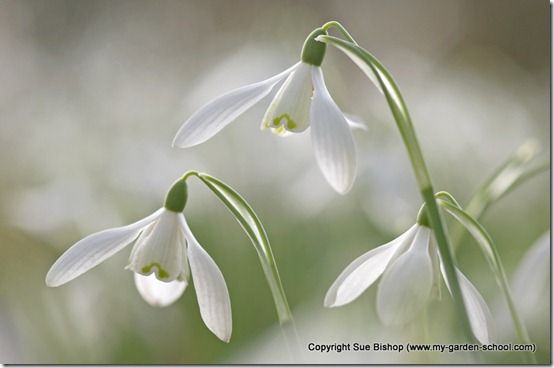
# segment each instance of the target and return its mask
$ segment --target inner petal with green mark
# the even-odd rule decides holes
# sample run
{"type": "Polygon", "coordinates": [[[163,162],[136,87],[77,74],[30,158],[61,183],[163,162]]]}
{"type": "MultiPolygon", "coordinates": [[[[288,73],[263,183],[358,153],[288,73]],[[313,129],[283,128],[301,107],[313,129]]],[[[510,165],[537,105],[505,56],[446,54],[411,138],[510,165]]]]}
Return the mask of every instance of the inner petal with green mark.
{"type": "Polygon", "coordinates": [[[146,274],[150,274],[152,272],[152,268],[156,268],[157,270],[156,274],[158,278],[163,278],[161,279],[167,278],[169,277],[169,273],[157,262],[153,262],[141,268],[141,271],[146,274]]]}
{"type": "Polygon", "coordinates": [[[158,220],[145,229],[136,242],[130,256],[129,265],[127,268],[137,273],[147,276],[154,272],[160,281],[168,282],[178,279],[185,272],[186,257],[185,253],[186,243],[181,223],[182,213],[178,213],[164,208],[158,220]]]}
{"type": "Polygon", "coordinates": [[[304,131],[309,125],[309,115],[311,99],[313,92],[313,87],[311,77],[311,70],[312,66],[302,63],[300,63],[293,73],[287,79],[281,87],[265,113],[261,129],[270,128],[277,134],[281,134],[281,129],[286,131],[298,133],[304,131]]]}

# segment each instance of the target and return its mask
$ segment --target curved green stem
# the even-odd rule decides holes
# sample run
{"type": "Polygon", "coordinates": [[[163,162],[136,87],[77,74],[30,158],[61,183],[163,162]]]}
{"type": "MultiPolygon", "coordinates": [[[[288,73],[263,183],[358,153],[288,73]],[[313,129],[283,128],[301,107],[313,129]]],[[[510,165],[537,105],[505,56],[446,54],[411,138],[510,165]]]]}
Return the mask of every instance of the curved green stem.
{"type": "MultiPolygon", "coordinates": [[[[444,266],[446,275],[451,289],[455,307],[465,333],[469,339],[473,339],[470,330],[469,318],[465,309],[461,291],[455,269],[456,264],[445,229],[444,223],[435,198],[431,179],[406,105],[397,85],[389,72],[377,59],[366,50],[354,43],[330,36],[319,36],[317,40],[331,44],[344,52],[371,78],[369,73],[373,73],[379,83],[388,103],[408,153],[422,197],[426,205],[429,222],[434,231],[435,236],[444,266]]],[[[339,29],[345,28],[341,26],[339,29]]]]}
{"type": "Polygon", "coordinates": [[[194,171],[188,171],[183,176],[183,181],[191,176],[195,176],[211,190],[223,203],[239,223],[250,239],[257,253],[266,279],[269,285],[276,309],[281,328],[292,355],[296,357],[298,346],[298,338],[293,318],[285,292],[281,281],[276,263],[267,234],[260,220],[252,208],[243,197],[227,184],[216,178],[207,174],[194,171]]]}
{"type": "Polygon", "coordinates": [[[321,28],[326,31],[327,31],[331,28],[337,28],[347,39],[350,42],[357,44],[353,38],[343,25],[336,21],[330,21],[326,23],[321,27],[321,28]]]}
{"type": "Polygon", "coordinates": [[[182,175],[181,179],[185,181],[191,176],[198,176],[199,174],[199,172],[195,170],[188,170],[182,175]]]}

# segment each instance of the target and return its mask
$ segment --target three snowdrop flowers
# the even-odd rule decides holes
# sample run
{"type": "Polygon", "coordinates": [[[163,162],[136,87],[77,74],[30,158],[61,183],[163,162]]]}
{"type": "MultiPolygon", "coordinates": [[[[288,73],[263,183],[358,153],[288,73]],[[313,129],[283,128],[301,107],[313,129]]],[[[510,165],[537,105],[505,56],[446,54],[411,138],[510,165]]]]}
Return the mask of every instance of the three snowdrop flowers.
{"type": "MultiPolygon", "coordinates": [[[[136,286],[141,296],[149,303],[156,306],[168,306],[181,296],[192,278],[196,292],[201,316],[208,329],[223,341],[229,342],[232,329],[230,300],[223,275],[216,264],[194,237],[183,214],[187,198],[185,178],[181,178],[169,190],[163,207],[145,218],[129,225],[102,231],[88,236],[71,247],[54,263],[46,277],[46,285],[56,287],[70,281],[104,261],[134,241],[127,268],[133,272],[136,286]]],[[[346,194],[352,186],[356,172],[356,152],[351,130],[358,126],[341,112],[326,88],[321,67],[327,45],[315,39],[327,32],[319,27],[309,35],[302,50],[301,61],[284,71],[268,79],[233,90],[211,101],[194,113],[180,128],[173,141],[174,146],[185,148],[205,142],[274,90],[278,84],[282,83],[263,118],[261,127],[282,136],[305,132],[309,127],[316,161],[328,183],[339,193],[346,194]]],[[[416,317],[430,299],[433,287],[440,288],[440,278],[444,271],[432,230],[422,217],[418,215],[418,222],[398,238],[366,253],[351,263],[339,276],[327,293],[324,303],[326,307],[336,307],[352,302],[381,276],[377,298],[377,312],[384,324],[404,324],[416,317]]],[[[490,314],[483,299],[476,289],[460,271],[456,270],[472,330],[477,339],[484,343],[489,341],[490,314]]]]}
{"type": "MultiPolygon", "coordinates": [[[[311,129],[312,144],[317,162],[325,178],[337,192],[344,194],[349,191],[354,181],[356,169],[356,155],[351,129],[358,127],[341,112],[326,88],[321,67],[327,44],[315,40],[318,36],[327,34],[323,29],[316,29],[307,38],[303,47],[301,61],[288,69],[266,80],[233,90],[209,102],[193,114],[181,127],[174,139],[173,145],[179,147],[191,147],[209,139],[272,91],[278,83],[284,81],[266,111],[261,124],[261,129],[270,129],[275,133],[283,136],[311,129]]],[[[448,283],[433,234],[429,224],[422,221],[391,242],[368,252],[352,262],[341,274],[328,291],[324,303],[326,307],[335,307],[350,303],[382,275],[377,297],[377,309],[380,319],[386,324],[405,324],[417,316],[429,301],[433,287],[439,291],[441,274],[448,288],[448,283]]],[[[483,343],[489,342],[491,322],[490,312],[483,298],[462,272],[456,270],[471,328],[476,338],[483,343]]]]}

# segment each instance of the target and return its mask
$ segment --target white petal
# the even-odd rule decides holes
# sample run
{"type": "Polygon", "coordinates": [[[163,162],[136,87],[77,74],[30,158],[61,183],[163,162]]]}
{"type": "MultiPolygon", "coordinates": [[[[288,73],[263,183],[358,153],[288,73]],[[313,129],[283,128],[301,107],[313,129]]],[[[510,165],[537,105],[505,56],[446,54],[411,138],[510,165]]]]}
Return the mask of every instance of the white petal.
{"type": "Polygon", "coordinates": [[[441,263],[439,251],[434,234],[432,232],[430,239],[430,247],[429,251],[432,262],[433,272],[433,296],[440,300],[442,298],[441,281],[441,263]]]}
{"type": "Polygon", "coordinates": [[[230,300],[225,281],[221,272],[214,261],[200,245],[197,241],[185,221],[185,233],[187,240],[189,261],[193,280],[202,319],[210,331],[215,334],[218,338],[225,342],[229,342],[232,331],[232,320],[230,300]]]}
{"type": "Polygon", "coordinates": [[[360,117],[355,115],[349,114],[344,114],[346,120],[348,124],[352,130],[361,130],[368,131],[368,128],[366,122],[360,117]]]}
{"type": "Polygon", "coordinates": [[[293,71],[296,65],[266,80],[238,88],[227,93],[209,102],[198,110],[181,126],[174,139],[172,145],[176,147],[187,148],[202,143],[213,136],[264,97],[269,94],[275,85],[286,77],[293,71]]]}
{"type": "Polygon", "coordinates": [[[411,243],[417,226],[415,225],[400,236],[386,244],[373,249],[358,258],[348,265],[331,286],[325,297],[324,304],[325,307],[336,307],[344,305],[354,300],[366,290],[384,271],[395,253],[402,251],[405,246],[411,243]]]}
{"type": "MultiPolygon", "coordinates": [[[[185,239],[184,243],[185,247],[185,250],[183,254],[183,268],[181,273],[178,279],[181,280],[186,281],[188,285],[188,281],[190,278],[190,267],[188,259],[187,244],[186,237],[185,235],[185,239]]],[[[186,222],[184,215],[180,215],[182,216],[179,216],[179,224],[184,236],[186,232],[190,232],[190,228],[189,230],[188,225],[186,222]]]]}
{"type": "Polygon", "coordinates": [[[144,227],[156,220],[163,211],[160,209],[149,216],[132,224],[126,226],[104,230],[90,235],[76,243],[58,258],[46,275],[46,285],[53,287],[59,286],[75,278],[99,264],[116,253],[135,240],[144,227]]]}
{"type": "Polygon", "coordinates": [[[176,301],[183,293],[187,286],[187,282],[178,280],[167,282],[159,281],[154,274],[148,276],[144,276],[136,273],[134,273],[135,284],[140,294],[146,302],[153,306],[162,307],[168,306],[176,301]]]}
{"type": "Polygon", "coordinates": [[[384,324],[391,325],[405,324],[414,318],[425,306],[429,298],[433,280],[431,259],[429,255],[428,248],[431,229],[419,225],[413,242],[409,249],[390,264],[387,268],[379,285],[377,296],[377,313],[384,324]]]}
{"type": "Polygon", "coordinates": [[[262,129],[267,128],[277,128],[281,127],[288,131],[297,132],[301,132],[308,128],[309,124],[309,115],[311,99],[313,93],[313,89],[311,73],[311,66],[301,62],[296,68],[288,77],[269,106],[262,121],[262,129]]]}
{"type": "Polygon", "coordinates": [[[132,251],[130,258],[130,263],[126,268],[146,276],[154,272],[159,280],[167,282],[172,281],[180,277],[184,270],[185,255],[185,238],[181,224],[182,213],[177,213],[164,208],[157,221],[151,224],[141,235],[137,241],[132,251]]]}
{"type": "MultiPolygon", "coordinates": [[[[461,291],[464,304],[469,320],[472,332],[477,339],[479,341],[483,344],[489,343],[490,341],[492,326],[492,316],[486,303],[478,291],[475,287],[460,270],[456,269],[456,272],[461,291]]],[[[442,260],[440,262],[441,273],[450,294],[452,293],[447,279],[446,274],[442,260]]]]}
{"type": "Polygon", "coordinates": [[[318,164],[326,179],[337,192],[344,194],[349,191],[354,181],[356,169],[356,156],[354,143],[351,130],[344,116],[329,94],[325,85],[320,67],[312,67],[312,74],[315,91],[311,107],[310,116],[312,143],[318,164]]]}
{"type": "Polygon", "coordinates": [[[490,341],[490,333],[492,325],[492,317],[489,309],[483,298],[475,287],[460,270],[456,270],[461,289],[465,307],[469,318],[471,329],[477,340],[483,344],[488,344],[490,341]]]}

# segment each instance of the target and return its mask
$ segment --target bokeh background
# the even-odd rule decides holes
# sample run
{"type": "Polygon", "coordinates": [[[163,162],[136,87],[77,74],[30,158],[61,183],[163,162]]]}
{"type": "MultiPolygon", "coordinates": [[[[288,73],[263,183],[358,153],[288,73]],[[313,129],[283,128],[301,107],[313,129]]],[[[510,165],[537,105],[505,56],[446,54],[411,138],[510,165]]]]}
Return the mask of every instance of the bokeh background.
{"type": "MultiPolygon", "coordinates": [[[[542,146],[541,158],[548,161],[550,145],[549,104],[550,9],[547,1],[468,0],[228,1],[0,1],[0,325],[0,361],[7,363],[270,363],[290,361],[279,332],[271,296],[253,248],[235,220],[210,192],[197,183],[191,185],[186,215],[195,234],[220,267],[226,279],[232,302],[234,326],[231,344],[222,343],[205,328],[200,318],[193,287],[175,304],[162,310],[148,306],[135,289],[131,273],[124,270],[130,248],[61,288],[46,288],[43,278],[53,262],[69,246],[91,232],[132,222],[160,207],[167,187],[185,170],[198,169],[225,180],[248,199],[267,228],[301,339],[316,342],[422,342],[424,328],[420,322],[394,329],[382,327],[375,314],[375,286],[349,306],[326,311],[321,305],[327,288],[347,264],[362,253],[397,236],[413,223],[421,202],[407,156],[383,97],[346,57],[330,48],[323,66],[329,90],[343,111],[362,117],[369,129],[355,133],[359,162],[357,181],[348,196],[339,196],[327,185],[315,164],[308,133],[283,139],[258,129],[268,97],[207,143],[185,151],[169,147],[180,124],[198,107],[227,90],[271,76],[296,62],[306,34],[332,18],[345,24],[360,44],[376,55],[392,72],[406,98],[437,188],[449,191],[465,204],[481,183],[523,142],[532,138],[542,146]]],[[[512,280],[528,249],[550,226],[549,174],[544,173],[526,183],[494,205],[482,221],[497,242],[508,273],[512,280]]],[[[496,341],[514,341],[501,296],[478,248],[467,236],[458,251],[459,265],[483,294],[495,317],[496,341]]],[[[508,353],[477,355],[385,354],[309,354],[297,358],[296,362],[405,363],[461,362],[518,363],[521,356],[508,353]]],[[[536,281],[522,289],[540,296],[533,306],[522,307],[541,363],[550,362],[550,285],[536,281]]],[[[461,341],[449,298],[431,303],[428,342],[461,341]]],[[[537,279],[549,280],[549,257],[537,257],[543,271],[537,279]]],[[[526,305],[525,295],[514,295],[519,304],[526,305]]]]}

